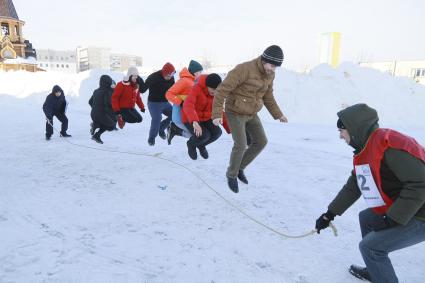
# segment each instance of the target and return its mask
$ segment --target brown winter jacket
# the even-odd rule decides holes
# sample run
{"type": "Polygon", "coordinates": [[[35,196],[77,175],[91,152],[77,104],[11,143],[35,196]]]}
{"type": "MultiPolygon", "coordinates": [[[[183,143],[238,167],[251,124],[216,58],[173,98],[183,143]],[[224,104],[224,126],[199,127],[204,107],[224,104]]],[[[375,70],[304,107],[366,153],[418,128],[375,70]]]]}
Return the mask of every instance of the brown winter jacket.
{"type": "Polygon", "coordinates": [[[260,57],[251,61],[240,64],[230,71],[227,76],[217,89],[215,95],[213,104],[212,119],[222,118],[223,105],[225,100],[225,112],[242,115],[254,115],[259,112],[264,104],[275,120],[281,118],[283,115],[273,96],[273,85],[274,75],[268,76],[265,71],[260,57]]]}

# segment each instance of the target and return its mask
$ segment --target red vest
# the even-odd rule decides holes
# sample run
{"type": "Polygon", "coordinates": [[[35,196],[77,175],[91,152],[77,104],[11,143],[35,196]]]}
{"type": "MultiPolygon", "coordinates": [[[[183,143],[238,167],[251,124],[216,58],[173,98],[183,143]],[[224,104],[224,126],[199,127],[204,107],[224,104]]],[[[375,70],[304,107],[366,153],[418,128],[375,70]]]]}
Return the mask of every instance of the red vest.
{"type": "Polygon", "coordinates": [[[382,185],[382,181],[380,173],[381,162],[384,156],[385,151],[389,148],[406,151],[413,156],[421,160],[425,163],[425,148],[416,142],[416,140],[410,137],[393,130],[387,129],[376,129],[370,136],[364,149],[358,154],[354,156],[353,160],[354,166],[359,165],[368,164],[372,172],[372,175],[381,196],[385,203],[383,206],[372,208],[378,214],[385,214],[395,200],[388,197],[383,190],[382,185]]]}

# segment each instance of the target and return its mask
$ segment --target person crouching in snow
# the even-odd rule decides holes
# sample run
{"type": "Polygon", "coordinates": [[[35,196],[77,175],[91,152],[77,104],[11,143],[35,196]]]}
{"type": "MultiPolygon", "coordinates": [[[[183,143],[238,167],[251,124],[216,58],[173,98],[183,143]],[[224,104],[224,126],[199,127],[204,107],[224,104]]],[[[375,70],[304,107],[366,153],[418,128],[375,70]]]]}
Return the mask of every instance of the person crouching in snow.
{"type": "Polygon", "coordinates": [[[172,138],[176,135],[185,137],[190,138],[191,134],[186,128],[181,120],[181,107],[183,106],[183,102],[186,98],[198,77],[201,75],[203,68],[197,61],[191,60],[188,68],[184,68],[179,72],[180,79],[166,92],[166,96],[167,100],[173,104],[172,115],[172,121],[167,129],[167,141],[170,145],[172,138]]]}
{"type": "Polygon", "coordinates": [[[372,282],[391,283],[399,282],[388,255],[390,253],[416,244],[425,241],[425,148],[410,137],[390,129],[379,128],[377,111],[365,104],[356,104],[337,113],[338,117],[337,125],[341,138],[349,145],[354,148],[353,169],[346,183],[332,202],[328,205],[327,212],[322,214],[316,221],[316,229],[318,234],[323,229],[327,228],[336,215],[341,215],[363,195],[368,208],[359,213],[360,228],[362,236],[359,246],[366,268],[353,265],[349,268],[350,273],[358,278],[372,282]]]}
{"type": "Polygon", "coordinates": [[[92,108],[91,113],[91,117],[93,121],[91,133],[92,133],[92,139],[98,143],[103,144],[103,142],[100,137],[105,131],[110,131],[114,130],[116,121],[115,115],[112,109],[111,100],[111,95],[113,91],[112,85],[113,81],[111,77],[107,75],[102,75],[99,82],[99,88],[94,91],[92,96],[89,101],[89,103],[92,108]],[[96,129],[100,129],[96,132],[95,131],[96,129]]]}
{"type": "Polygon", "coordinates": [[[113,110],[117,116],[118,124],[121,129],[125,126],[125,122],[130,123],[138,123],[142,122],[142,117],[135,108],[135,104],[137,104],[141,112],[145,112],[145,108],[139,92],[139,87],[137,83],[137,79],[139,75],[139,73],[136,67],[129,67],[127,74],[124,78],[123,81],[118,83],[115,88],[112,97],[112,106],[113,110]]]}
{"type": "Polygon", "coordinates": [[[45,133],[46,140],[50,140],[53,133],[53,115],[62,123],[61,128],[60,137],[71,137],[71,135],[67,134],[68,124],[68,119],[65,114],[66,106],[67,103],[62,89],[56,84],[53,88],[51,93],[47,96],[45,101],[43,105],[43,111],[47,119],[46,124],[46,135],[45,133]]]}
{"type": "Polygon", "coordinates": [[[196,148],[198,148],[201,156],[206,160],[209,156],[206,146],[215,141],[221,136],[222,132],[219,126],[214,125],[211,119],[213,99],[214,99],[215,90],[222,81],[221,77],[217,74],[213,73],[208,75],[201,75],[196,83],[191,90],[184,103],[183,106],[182,120],[192,135],[187,142],[188,152],[190,159],[197,160],[197,153],[196,148]]]}

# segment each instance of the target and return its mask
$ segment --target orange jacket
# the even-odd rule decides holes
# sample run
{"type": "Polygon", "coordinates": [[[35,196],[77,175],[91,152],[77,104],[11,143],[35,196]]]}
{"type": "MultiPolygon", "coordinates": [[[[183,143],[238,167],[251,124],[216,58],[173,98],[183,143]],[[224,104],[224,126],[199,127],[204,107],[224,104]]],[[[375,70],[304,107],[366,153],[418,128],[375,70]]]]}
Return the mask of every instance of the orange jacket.
{"type": "Polygon", "coordinates": [[[185,100],[190,91],[194,84],[195,78],[188,70],[186,67],[181,70],[179,74],[180,78],[166,93],[166,97],[168,101],[174,104],[179,105],[185,100]]]}

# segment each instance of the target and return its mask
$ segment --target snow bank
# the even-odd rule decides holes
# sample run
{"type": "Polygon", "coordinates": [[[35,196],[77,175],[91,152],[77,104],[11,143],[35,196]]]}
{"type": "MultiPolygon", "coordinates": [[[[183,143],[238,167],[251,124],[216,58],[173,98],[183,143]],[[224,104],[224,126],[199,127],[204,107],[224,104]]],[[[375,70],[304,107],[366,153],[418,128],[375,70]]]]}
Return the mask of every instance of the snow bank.
{"type": "MultiPolygon", "coordinates": [[[[280,69],[277,71],[275,83],[275,95],[284,112],[291,122],[322,124],[334,124],[336,117],[336,112],[349,105],[364,102],[377,109],[383,126],[404,125],[422,127],[425,116],[423,109],[425,102],[425,86],[418,84],[407,78],[397,78],[382,72],[352,64],[344,63],[336,70],[325,64],[317,66],[308,74],[302,74],[280,69]]],[[[41,104],[44,97],[51,89],[53,85],[58,84],[64,89],[70,103],[75,103],[75,108],[86,106],[85,99],[74,99],[88,97],[98,85],[98,80],[102,74],[108,74],[116,81],[122,79],[123,74],[119,73],[99,70],[94,70],[77,74],[67,74],[47,72],[34,73],[18,72],[0,73],[0,95],[4,94],[19,98],[31,97],[41,104]]],[[[260,114],[266,119],[272,119],[265,109],[260,114]]],[[[148,75],[142,72],[144,76],[148,75]]]]}

